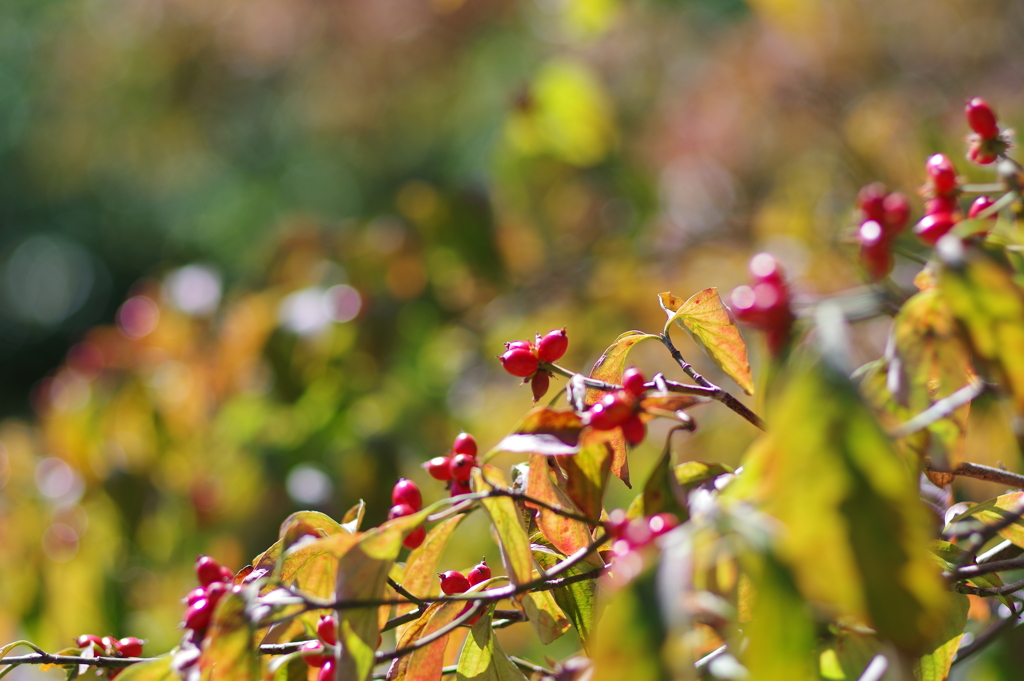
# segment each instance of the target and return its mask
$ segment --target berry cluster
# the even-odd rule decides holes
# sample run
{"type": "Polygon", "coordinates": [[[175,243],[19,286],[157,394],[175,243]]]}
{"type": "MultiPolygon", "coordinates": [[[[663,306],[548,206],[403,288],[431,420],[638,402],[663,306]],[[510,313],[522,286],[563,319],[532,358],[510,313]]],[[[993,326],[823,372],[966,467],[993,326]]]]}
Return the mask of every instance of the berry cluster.
{"type": "Polygon", "coordinates": [[[860,214],[858,236],[860,243],[861,261],[870,279],[875,282],[887,275],[892,270],[893,260],[891,249],[892,240],[906,227],[910,213],[909,201],[905,195],[899,192],[889,192],[881,182],[873,182],[863,187],[858,194],[857,204],[860,214]]]}
{"type": "Polygon", "coordinates": [[[476,458],[478,448],[474,437],[467,433],[461,433],[455,438],[451,451],[446,455],[433,458],[427,462],[423,466],[430,476],[439,481],[449,482],[451,497],[472,492],[469,482],[472,469],[478,465],[476,458]]]}
{"type": "Polygon", "coordinates": [[[535,342],[523,341],[514,341],[505,344],[506,352],[499,357],[504,369],[514,376],[523,378],[525,382],[530,381],[534,402],[538,401],[548,390],[552,373],[544,367],[544,363],[554,363],[564,355],[568,346],[568,340],[565,328],[550,331],[544,336],[537,335],[535,342]]]}
{"type": "Polygon", "coordinates": [[[217,604],[234,580],[234,575],[231,570],[221,565],[212,557],[203,555],[196,560],[195,570],[200,586],[189,593],[185,600],[187,607],[184,616],[184,627],[192,631],[196,641],[202,640],[208,627],[217,604]]]}
{"type": "Polygon", "coordinates": [[[926,163],[926,173],[928,180],[923,190],[926,196],[925,215],[914,229],[915,234],[929,245],[934,246],[940,238],[951,230],[961,217],[958,201],[959,188],[956,170],[951,160],[943,154],[939,153],[930,157],[926,163]]]}
{"type": "MultiPolygon", "coordinates": [[[[480,563],[473,567],[466,576],[456,570],[450,570],[439,574],[441,590],[446,595],[452,595],[466,592],[474,586],[491,578],[491,570],[483,558],[480,563]]],[[[476,623],[481,615],[477,615],[467,623],[471,625],[476,623]]],[[[460,615],[470,608],[473,604],[467,603],[460,615]]]]}
{"type": "Polygon", "coordinates": [[[680,524],[678,519],[673,513],[659,513],[646,518],[642,517],[629,519],[623,509],[614,509],[609,514],[606,525],[612,545],[612,552],[615,557],[620,558],[632,552],[646,547],[659,537],[675,528],[680,524]]]}
{"type": "MultiPolygon", "coordinates": [[[[84,652],[91,649],[94,656],[133,658],[137,658],[142,656],[144,641],[134,637],[127,637],[118,640],[111,636],[82,635],[76,638],[76,646],[84,652]]],[[[115,678],[124,669],[108,669],[107,675],[109,679],[115,678]]]]}
{"type": "Polygon", "coordinates": [[[623,375],[624,389],[607,394],[586,412],[585,420],[588,425],[597,430],[610,430],[621,427],[623,437],[629,444],[635,446],[640,444],[646,436],[646,426],[639,416],[639,399],[646,389],[644,376],[639,369],[633,367],[626,370],[623,375]]]}
{"type": "MultiPolygon", "coordinates": [[[[422,509],[422,495],[417,485],[412,481],[401,477],[392,488],[392,506],[388,514],[389,520],[414,514],[422,509]]],[[[420,546],[425,539],[426,531],[424,526],[420,525],[405,537],[403,544],[406,548],[414,549],[420,546]]]]}
{"type": "Polygon", "coordinates": [[[973,132],[967,139],[969,144],[967,158],[974,163],[980,165],[987,165],[992,163],[1010,147],[1008,139],[1002,135],[995,115],[989,104],[983,99],[978,96],[968,101],[965,107],[965,112],[968,123],[973,132]]]}
{"type": "Polygon", "coordinates": [[[773,356],[780,354],[790,337],[794,317],[790,306],[791,298],[789,288],[784,279],[780,263],[771,254],[759,253],[752,258],[748,267],[753,284],[736,287],[731,294],[730,301],[735,315],[738,320],[752,325],[766,332],[768,347],[773,356]]]}
{"type": "Polygon", "coordinates": [[[333,646],[337,644],[337,621],[334,616],[324,616],[320,618],[317,627],[318,640],[311,640],[302,645],[303,659],[310,667],[319,668],[318,681],[334,681],[335,663],[333,656],[327,650],[324,644],[333,646]]]}

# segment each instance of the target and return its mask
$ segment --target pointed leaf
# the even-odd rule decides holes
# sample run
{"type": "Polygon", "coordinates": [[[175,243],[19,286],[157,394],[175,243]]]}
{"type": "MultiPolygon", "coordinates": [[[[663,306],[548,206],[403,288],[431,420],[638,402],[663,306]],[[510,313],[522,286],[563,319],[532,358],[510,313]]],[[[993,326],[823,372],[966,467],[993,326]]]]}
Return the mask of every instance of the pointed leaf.
{"type": "MultiPolygon", "coordinates": [[[[489,517],[498,537],[503,563],[509,577],[516,586],[530,581],[533,567],[528,536],[521,523],[519,511],[510,497],[485,497],[479,501],[489,517]]],[[[491,466],[481,468],[474,468],[472,480],[473,490],[478,492],[497,487],[507,488],[507,484],[500,470],[491,466]]]]}
{"type": "MultiPolygon", "coordinates": [[[[543,507],[538,507],[537,524],[543,535],[558,549],[568,555],[589,544],[591,537],[588,525],[578,520],[567,518],[543,507]]],[[[527,480],[526,492],[528,496],[554,506],[564,508],[575,513],[579,511],[565,493],[552,481],[553,473],[546,458],[539,454],[533,454],[530,459],[527,480]]],[[[527,502],[526,506],[534,506],[527,502]]]]}
{"type": "Polygon", "coordinates": [[[581,419],[574,411],[560,411],[544,407],[538,407],[530,411],[519,424],[484,457],[485,461],[499,452],[524,453],[538,453],[547,456],[568,456],[579,452],[579,438],[583,425],[581,419]]]}
{"type": "Polygon", "coordinates": [[[643,494],[643,515],[648,516],[663,512],[669,512],[674,514],[681,520],[688,518],[689,514],[686,508],[682,490],[678,483],[671,465],[671,448],[666,446],[659,461],[655,466],[645,484],[643,494]]]}
{"type": "Polygon", "coordinates": [[[755,392],[745,343],[728,310],[720,298],[716,288],[709,288],[696,293],[684,302],[669,293],[659,294],[660,303],[668,316],[665,332],[673,321],[686,330],[708,356],[749,395],[755,392]]]}
{"type": "MultiPolygon", "coordinates": [[[[438,639],[404,656],[396,658],[387,672],[387,681],[435,681],[440,678],[449,636],[443,636],[438,639]]],[[[395,649],[400,650],[448,625],[461,614],[467,604],[456,601],[430,604],[423,616],[411,623],[395,649]]]]}
{"type": "Polygon", "coordinates": [[[351,533],[357,532],[361,525],[365,512],[366,503],[361,499],[357,504],[348,510],[343,517],[341,523],[341,527],[351,533]]]}
{"type": "Polygon", "coordinates": [[[673,412],[686,410],[696,405],[706,403],[712,401],[708,398],[697,395],[688,395],[676,393],[647,393],[640,401],[640,406],[641,410],[649,410],[653,409],[673,412]]]}
{"type": "Polygon", "coordinates": [[[1004,525],[1009,519],[1010,523],[998,531],[1002,538],[1011,542],[1015,545],[1024,548],[1024,521],[1021,516],[1024,511],[1024,492],[1012,492],[974,505],[965,512],[950,521],[951,525],[972,518],[986,525],[1004,525]]]}
{"type": "Polygon", "coordinates": [[[216,608],[197,663],[203,679],[213,681],[254,681],[260,677],[260,663],[255,648],[253,637],[254,630],[246,615],[246,598],[241,594],[229,591],[223,595],[216,608]]]}
{"type": "MultiPolygon", "coordinates": [[[[437,580],[436,571],[438,562],[457,526],[466,515],[459,514],[447,519],[430,530],[423,543],[409,554],[404,571],[404,577],[400,582],[405,589],[417,597],[425,598],[436,593],[434,585],[437,580]]],[[[416,605],[400,605],[396,609],[396,616],[415,610],[416,605]]],[[[398,633],[399,639],[404,632],[404,627],[400,627],[398,633]]]]}
{"type": "Polygon", "coordinates": [[[526,677],[501,649],[492,629],[493,605],[486,612],[472,628],[466,639],[459,661],[456,674],[459,681],[526,681],[526,677]]]}

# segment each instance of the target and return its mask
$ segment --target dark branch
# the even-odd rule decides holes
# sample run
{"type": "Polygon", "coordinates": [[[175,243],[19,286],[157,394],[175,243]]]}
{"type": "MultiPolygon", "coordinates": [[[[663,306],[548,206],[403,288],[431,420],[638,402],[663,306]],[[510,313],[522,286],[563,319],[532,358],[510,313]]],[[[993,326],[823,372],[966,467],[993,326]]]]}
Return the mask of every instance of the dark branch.
{"type": "Polygon", "coordinates": [[[930,471],[951,473],[957,476],[969,477],[996,483],[1018,489],[1024,489],[1024,475],[1014,473],[1000,469],[967,462],[960,463],[950,471],[943,471],[926,462],[925,469],[930,471]]]}

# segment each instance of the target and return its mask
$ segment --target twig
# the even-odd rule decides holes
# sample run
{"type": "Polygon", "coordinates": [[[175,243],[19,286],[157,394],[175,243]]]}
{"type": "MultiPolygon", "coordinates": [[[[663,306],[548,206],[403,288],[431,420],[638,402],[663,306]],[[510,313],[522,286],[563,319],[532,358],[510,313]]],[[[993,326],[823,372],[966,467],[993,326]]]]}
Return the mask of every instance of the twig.
{"type": "Polygon", "coordinates": [[[975,587],[964,584],[956,584],[953,589],[959,593],[976,595],[981,596],[996,596],[1008,594],[1024,589],[1024,579],[1013,583],[997,587],[975,587]]]}
{"type": "Polygon", "coordinates": [[[924,470],[939,472],[948,472],[954,475],[973,478],[988,481],[1019,489],[1024,489],[1024,475],[1018,474],[995,468],[967,462],[960,463],[952,471],[943,471],[926,462],[924,470]]]}
{"type": "Polygon", "coordinates": [[[539,672],[551,676],[556,676],[555,672],[542,666],[537,665],[521,658],[514,656],[509,656],[509,659],[515,664],[522,669],[533,672],[539,672]]]}
{"type": "Polygon", "coordinates": [[[1024,569],[1024,557],[994,561],[971,565],[962,566],[945,574],[948,579],[956,580],[967,579],[972,577],[1012,570],[1020,569],[1024,569]]]}
{"type": "Polygon", "coordinates": [[[706,389],[710,392],[700,393],[720,402],[763,431],[767,429],[767,423],[755,413],[726,391],[708,380],[697,372],[693,368],[683,357],[679,351],[674,345],[667,332],[658,337],[668,350],[673,358],[688,376],[700,386],[706,389]]]}
{"type": "Polygon", "coordinates": [[[974,381],[946,397],[939,400],[923,411],[897,427],[890,434],[896,438],[902,438],[923,430],[938,421],[951,415],[954,411],[976,399],[985,391],[987,386],[982,381],[974,381]]]}
{"type": "Polygon", "coordinates": [[[64,655],[42,652],[16,656],[8,656],[0,659],[0,665],[44,664],[67,665],[86,665],[95,667],[114,668],[122,668],[136,663],[152,661],[159,658],[90,657],[64,655]]]}
{"type": "Polygon", "coordinates": [[[374,657],[377,663],[393,660],[415,651],[446,636],[474,617],[484,604],[474,603],[452,621],[433,632],[417,640],[405,647],[388,652],[377,652],[374,657]]]}
{"type": "Polygon", "coordinates": [[[956,665],[976,653],[985,648],[996,640],[1002,634],[1011,628],[1019,622],[1020,614],[1011,614],[1006,617],[979,635],[970,643],[960,648],[951,664],[956,665]]]}
{"type": "Polygon", "coordinates": [[[603,522],[564,508],[564,507],[548,503],[538,499],[529,496],[524,493],[513,490],[501,488],[495,488],[491,491],[490,496],[500,496],[507,497],[535,505],[548,510],[558,515],[566,518],[580,521],[592,526],[600,525],[605,526],[603,522]]]}
{"type": "Polygon", "coordinates": [[[387,580],[388,585],[400,595],[403,596],[413,603],[422,606],[423,600],[411,593],[389,576],[387,580]]]}

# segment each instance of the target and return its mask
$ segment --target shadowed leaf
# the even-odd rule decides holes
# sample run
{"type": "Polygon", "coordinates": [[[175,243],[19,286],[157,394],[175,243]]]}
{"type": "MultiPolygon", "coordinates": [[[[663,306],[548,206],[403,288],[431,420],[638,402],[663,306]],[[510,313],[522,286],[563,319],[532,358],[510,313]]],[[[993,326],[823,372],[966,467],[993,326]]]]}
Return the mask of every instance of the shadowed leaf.
{"type": "Polygon", "coordinates": [[[254,647],[253,635],[254,631],[246,615],[246,599],[240,594],[228,591],[218,602],[197,664],[204,681],[254,681],[260,677],[260,663],[254,647]]]}
{"type": "Polygon", "coordinates": [[[594,663],[592,681],[660,681],[671,677],[662,657],[662,646],[666,635],[665,624],[661,615],[653,570],[649,570],[609,596],[595,631],[591,648],[594,663]]]}
{"type": "Polygon", "coordinates": [[[998,524],[1006,526],[999,530],[999,535],[1017,546],[1024,548],[1024,521],[1020,518],[1024,508],[1024,492],[1013,492],[973,505],[970,509],[951,520],[950,524],[958,523],[968,519],[972,518],[986,525],[994,525],[998,524]],[[1012,518],[1016,519],[1006,524],[1012,518]]]}
{"type": "Polygon", "coordinates": [[[755,392],[745,343],[728,310],[719,296],[716,288],[709,288],[696,293],[684,302],[670,293],[659,294],[659,300],[668,317],[665,329],[666,334],[670,324],[675,322],[685,330],[711,359],[749,395],[755,392]]]}
{"type": "Polygon", "coordinates": [[[673,412],[686,410],[696,405],[706,403],[712,401],[708,398],[697,395],[689,395],[674,393],[647,393],[640,401],[640,409],[647,410],[653,409],[673,412]]]}
{"type": "Polygon", "coordinates": [[[592,518],[599,518],[601,512],[604,495],[612,465],[613,455],[611,444],[589,435],[600,431],[589,430],[583,437],[583,444],[579,453],[571,457],[561,457],[557,460],[566,475],[566,493],[585,516],[592,518]]]}
{"type": "Polygon", "coordinates": [[[127,681],[177,681],[179,677],[171,666],[171,656],[167,654],[153,660],[132,665],[124,669],[117,678],[127,681]]]}
{"type": "MultiPolygon", "coordinates": [[[[556,602],[575,627],[585,648],[589,651],[589,644],[597,618],[596,598],[597,594],[597,579],[590,579],[555,588],[551,592],[556,602]]],[[[534,558],[541,567],[548,570],[566,557],[545,546],[534,544],[532,548],[534,558]]],[[[566,571],[565,576],[573,576],[594,570],[595,566],[587,564],[578,564],[566,571]]]]}
{"type": "Polygon", "coordinates": [[[969,607],[969,600],[966,595],[956,594],[954,598],[954,603],[948,616],[943,629],[931,644],[927,653],[919,659],[915,677],[921,681],[945,681],[949,674],[952,663],[964,633],[969,607]]]}
{"type": "Polygon", "coordinates": [[[558,604],[550,591],[539,591],[535,592],[528,592],[517,597],[517,600],[525,612],[543,644],[547,645],[561,636],[571,627],[571,623],[558,604]]]}
{"type": "Polygon", "coordinates": [[[503,651],[495,636],[492,627],[493,607],[492,605],[472,628],[466,640],[459,659],[456,673],[458,681],[526,681],[526,677],[503,651]]]}
{"type": "MultiPolygon", "coordinates": [[[[517,507],[510,497],[484,497],[480,502],[488,516],[498,536],[502,559],[509,578],[517,585],[530,581],[533,566],[528,537],[522,525],[517,507]]],[[[494,487],[507,488],[507,484],[500,470],[491,466],[473,469],[472,485],[475,492],[485,491],[494,487]]]]}

